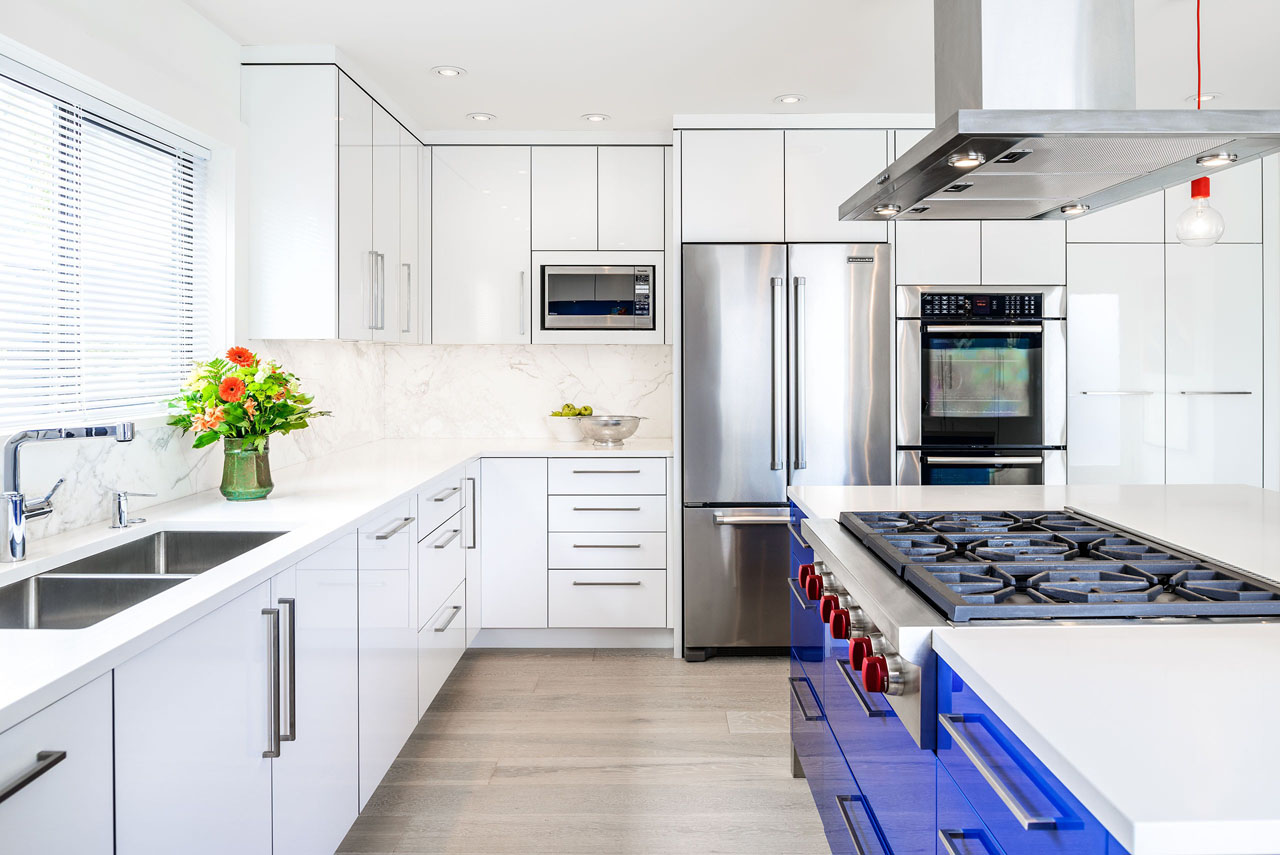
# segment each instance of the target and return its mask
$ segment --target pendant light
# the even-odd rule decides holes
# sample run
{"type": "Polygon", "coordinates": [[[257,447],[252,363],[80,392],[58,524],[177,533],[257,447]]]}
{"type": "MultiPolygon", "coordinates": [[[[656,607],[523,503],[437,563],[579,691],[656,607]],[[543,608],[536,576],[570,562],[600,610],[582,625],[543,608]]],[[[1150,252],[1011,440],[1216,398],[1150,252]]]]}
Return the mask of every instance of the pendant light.
{"type": "Polygon", "coordinates": [[[1192,181],[1191,186],[1192,206],[1186,209],[1176,220],[1176,236],[1183,245],[1196,247],[1211,246],[1219,240],[1224,233],[1225,223],[1221,213],[1209,205],[1210,189],[1210,181],[1208,177],[1202,177],[1192,181]]]}

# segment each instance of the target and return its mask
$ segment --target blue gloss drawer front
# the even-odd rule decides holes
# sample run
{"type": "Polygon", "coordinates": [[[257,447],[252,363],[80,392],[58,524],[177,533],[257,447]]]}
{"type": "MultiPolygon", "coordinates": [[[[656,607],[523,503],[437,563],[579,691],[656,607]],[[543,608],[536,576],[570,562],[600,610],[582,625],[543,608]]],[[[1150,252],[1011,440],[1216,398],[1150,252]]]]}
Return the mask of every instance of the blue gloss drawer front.
{"type": "MultiPolygon", "coordinates": [[[[792,656],[801,662],[803,667],[811,679],[817,680],[817,689],[821,691],[821,671],[820,666],[823,656],[823,631],[825,627],[820,618],[816,601],[809,600],[798,580],[799,566],[813,562],[812,550],[801,549],[793,535],[791,540],[790,563],[788,583],[788,601],[790,612],[790,643],[792,656]]],[[[797,513],[803,519],[803,514],[792,504],[791,511],[794,530],[797,513]]]]}
{"type": "Polygon", "coordinates": [[[1108,851],[1109,836],[1103,827],[943,660],[938,661],[938,708],[937,757],[992,837],[1006,855],[1097,855],[1108,851]]]}

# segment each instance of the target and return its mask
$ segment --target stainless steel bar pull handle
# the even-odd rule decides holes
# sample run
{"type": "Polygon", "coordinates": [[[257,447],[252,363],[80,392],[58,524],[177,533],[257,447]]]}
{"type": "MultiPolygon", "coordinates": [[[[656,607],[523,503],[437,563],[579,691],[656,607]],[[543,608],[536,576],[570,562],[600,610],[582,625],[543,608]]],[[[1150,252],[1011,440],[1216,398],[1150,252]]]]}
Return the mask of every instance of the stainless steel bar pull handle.
{"type": "Polygon", "coordinates": [[[984,835],[973,830],[959,829],[939,829],[938,834],[940,844],[947,855],[964,855],[972,849],[966,846],[963,850],[957,845],[957,841],[966,841],[973,840],[978,842],[983,852],[993,855],[993,851],[984,835]]]}
{"type": "Polygon", "coordinates": [[[772,399],[771,470],[782,470],[785,466],[785,452],[786,367],[785,340],[786,334],[785,283],[781,277],[771,277],[773,322],[772,337],[772,399]]]}
{"type": "Polygon", "coordinates": [[[938,721],[978,771],[986,782],[1001,800],[1025,830],[1053,830],[1057,828],[1057,820],[1051,817],[1036,816],[1024,806],[1010,787],[1005,783],[972,743],[962,734],[957,725],[965,723],[967,717],[963,714],[938,713],[938,721]]]}
{"type": "Polygon", "coordinates": [[[1085,395],[1098,396],[1149,396],[1154,394],[1154,391],[1135,390],[1131,391],[1127,390],[1102,390],[1094,391],[1083,391],[1079,394],[1085,395]]]}
{"type": "Polygon", "coordinates": [[[640,549],[642,545],[638,544],[575,544],[572,545],[574,549],[640,549]]]}
{"type": "Polygon", "coordinates": [[[810,544],[806,541],[797,527],[795,527],[788,519],[787,524],[790,533],[797,541],[802,548],[807,549],[811,548],[810,544]]]}
{"type": "Polygon", "coordinates": [[[1007,456],[933,456],[924,458],[926,465],[986,465],[990,466],[999,465],[1043,465],[1043,456],[1027,456],[1023,457],[1007,456]]]}
{"type": "Polygon", "coordinates": [[[600,512],[638,512],[642,509],[639,507],[575,507],[571,509],[576,512],[589,512],[593,511],[600,512]]]}
{"type": "Polygon", "coordinates": [[[794,357],[794,403],[795,411],[793,423],[795,451],[794,468],[798,470],[807,469],[807,411],[805,334],[805,297],[806,277],[794,277],[793,325],[794,335],[792,346],[794,357]]]}
{"type": "Polygon", "coordinates": [[[450,608],[450,614],[439,624],[434,627],[434,632],[441,633],[447,630],[450,625],[462,610],[462,606],[455,605],[450,608]]]}
{"type": "Polygon", "coordinates": [[[878,718],[895,717],[892,708],[884,709],[873,708],[864,695],[862,688],[858,685],[858,681],[853,677],[850,665],[843,659],[837,659],[837,663],[845,679],[867,718],[878,718]]]}
{"type": "Polygon", "coordinates": [[[518,308],[519,316],[519,333],[522,337],[527,331],[527,317],[528,311],[526,307],[526,273],[522,270],[519,274],[518,308]]]}
{"type": "Polygon", "coordinates": [[[807,709],[799,691],[797,688],[797,683],[804,683],[807,688],[808,694],[816,701],[817,695],[810,682],[807,677],[789,677],[789,687],[805,721],[820,721],[824,720],[824,716],[820,714],[810,714],[807,709]]]}
{"type": "Polygon", "coordinates": [[[789,516],[744,515],[715,515],[712,522],[717,526],[730,525],[789,525],[789,516]]]}
{"type": "Polygon", "coordinates": [[[386,284],[385,255],[377,252],[378,309],[378,319],[376,329],[380,331],[385,329],[386,319],[386,284]]]}
{"type": "Polygon", "coordinates": [[[35,762],[21,772],[0,784],[0,803],[4,802],[43,775],[67,757],[67,752],[59,750],[45,750],[37,752],[35,762]]]}
{"type": "Polygon", "coordinates": [[[801,608],[805,610],[809,610],[815,607],[814,601],[810,601],[804,593],[800,589],[798,580],[794,578],[789,578],[788,581],[793,596],[801,608]]]}
{"type": "Polygon", "coordinates": [[[438,503],[445,501],[461,490],[461,485],[443,489],[441,492],[432,497],[432,501],[438,503]]]}
{"type": "Polygon", "coordinates": [[[477,521],[478,517],[476,507],[477,502],[476,487],[476,479],[468,477],[464,480],[470,485],[470,489],[467,498],[470,508],[470,524],[466,549],[477,549],[477,521]]]}
{"type": "Polygon", "coordinates": [[[375,540],[383,541],[390,539],[414,521],[415,517],[404,517],[390,529],[384,532],[375,535],[375,540]]]}
{"type": "Polygon", "coordinates": [[[284,711],[282,715],[285,725],[280,736],[281,741],[296,741],[296,707],[297,693],[296,670],[296,627],[297,619],[295,598],[279,598],[277,602],[282,609],[282,614],[287,616],[284,635],[287,648],[281,660],[284,671],[284,680],[287,690],[284,694],[284,711]]]}
{"type": "Polygon", "coordinates": [[[401,330],[402,333],[411,333],[411,322],[412,314],[411,310],[412,300],[412,275],[410,263],[403,263],[402,266],[404,273],[404,297],[402,309],[402,314],[403,322],[401,330]]]}
{"type": "Polygon", "coordinates": [[[582,581],[576,580],[572,582],[572,586],[597,586],[601,587],[620,586],[626,587],[629,586],[638,586],[642,585],[642,581],[582,581]]]}
{"type": "Polygon", "coordinates": [[[438,549],[444,549],[461,534],[461,529],[452,529],[443,537],[433,544],[433,548],[438,549]]]}
{"type": "Polygon", "coordinates": [[[1235,396],[1252,395],[1251,391],[1240,390],[1226,391],[1202,390],[1194,390],[1190,391],[1180,391],[1178,394],[1188,396],[1235,396]]]}
{"type": "Polygon", "coordinates": [[[1043,333],[1043,326],[1039,324],[928,324],[924,327],[927,333],[950,333],[959,334],[966,333],[996,335],[1006,335],[1012,333],[1043,333]]]}
{"type": "Polygon", "coordinates": [[[376,329],[377,305],[377,252],[371,249],[367,254],[368,255],[365,273],[368,291],[368,295],[366,303],[366,328],[372,330],[376,329]]]}
{"type": "Polygon", "coordinates": [[[870,821],[870,811],[863,797],[859,795],[841,795],[836,797],[839,810],[844,821],[857,855],[873,855],[877,853],[884,855],[885,851],[874,831],[874,827],[870,821]],[[855,824],[848,808],[854,805],[860,807],[863,813],[867,814],[866,833],[860,833],[855,824]]]}
{"type": "Polygon", "coordinates": [[[580,469],[573,469],[572,474],[640,474],[641,469],[594,469],[590,470],[580,469]]]}
{"type": "Polygon", "coordinates": [[[268,663],[268,697],[267,712],[268,748],[261,753],[264,758],[276,758],[280,757],[281,735],[280,639],[280,609],[264,608],[261,613],[269,618],[268,647],[267,651],[268,663]]]}

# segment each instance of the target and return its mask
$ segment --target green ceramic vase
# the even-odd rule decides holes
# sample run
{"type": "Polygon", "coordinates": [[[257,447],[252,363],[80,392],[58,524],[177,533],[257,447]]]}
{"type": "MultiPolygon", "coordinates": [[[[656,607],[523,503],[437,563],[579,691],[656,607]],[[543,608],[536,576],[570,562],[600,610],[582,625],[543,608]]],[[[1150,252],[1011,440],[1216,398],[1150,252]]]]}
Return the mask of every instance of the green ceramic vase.
{"type": "Polygon", "coordinates": [[[260,452],[253,439],[223,438],[224,462],[220,491],[228,501],[247,501],[265,498],[274,488],[269,463],[269,440],[265,442],[260,452]]]}

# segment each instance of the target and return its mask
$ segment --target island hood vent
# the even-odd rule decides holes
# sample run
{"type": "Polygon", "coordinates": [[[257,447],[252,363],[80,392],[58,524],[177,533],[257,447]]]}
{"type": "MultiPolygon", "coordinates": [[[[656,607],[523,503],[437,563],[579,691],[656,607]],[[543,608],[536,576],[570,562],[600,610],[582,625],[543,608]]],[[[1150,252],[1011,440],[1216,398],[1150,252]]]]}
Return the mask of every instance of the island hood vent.
{"type": "Polygon", "coordinates": [[[1095,211],[1243,163],[1280,149],[1280,111],[1135,110],[1134,0],[934,0],[936,116],[942,117],[935,130],[897,159],[839,207],[840,220],[1009,220],[1064,219],[1095,211]],[[1196,162],[1221,153],[1226,166],[1212,167],[1196,162]]]}

